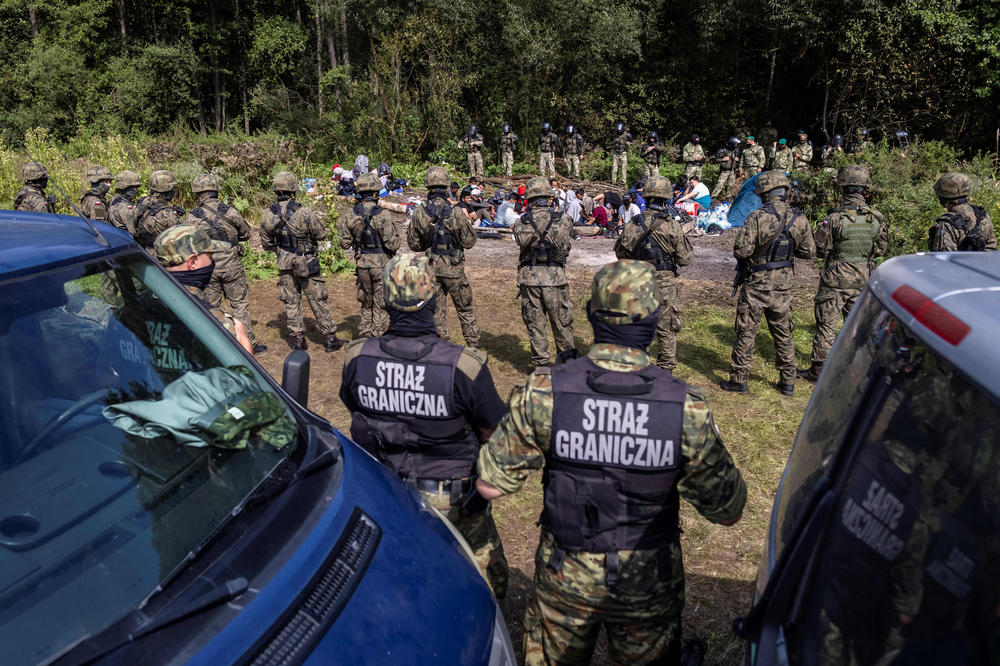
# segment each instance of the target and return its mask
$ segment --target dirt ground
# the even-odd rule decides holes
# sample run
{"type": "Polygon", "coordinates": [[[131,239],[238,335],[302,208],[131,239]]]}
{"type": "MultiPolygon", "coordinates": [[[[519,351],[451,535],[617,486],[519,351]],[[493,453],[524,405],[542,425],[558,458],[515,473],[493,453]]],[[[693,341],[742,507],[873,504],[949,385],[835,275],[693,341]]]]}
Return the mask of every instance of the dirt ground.
{"type": "MultiPolygon", "coordinates": [[[[685,636],[698,636],[709,644],[707,663],[741,663],[742,643],[731,635],[731,620],[747,609],[774,491],[807,395],[785,400],[769,395],[752,403],[728,403],[733,398],[714,387],[726,374],[729,357],[722,352],[709,356],[709,361],[686,359],[686,344],[679,344],[679,377],[705,388],[725,437],[741,467],[758,464],[763,470],[760,482],[756,472],[743,471],[751,490],[742,528],[734,533],[710,524],[688,508],[681,512],[687,575],[687,604],[685,610],[685,636]],[[790,424],[776,435],[783,442],[763,452],[744,444],[750,425],[774,421],[777,413],[790,424]]],[[[491,355],[490,367],[501,397],[523,383],[532,368],[527,339],[516,296],[517,245],[509,238],[500,240],[480,240],[467,254],[467,273],[472,284],[482,347],[491,355]]],[[[512,575],[505,611],[514,644],[520,654],[521,618],[531,595],[541,491],[537,478],[519,494],[499,500],[494,508],[512,575]]],[[[695,308],[729,321],[716,336],[731,343],[731,318],[734,308],[730,295],[735,263],[731,253],[735,230],[720,235],[691,237],[695,252],[694,264],[681,270],[682,309],[695,308]]],[[[338,399],[343,353],[326,354],[307,305],[303,302],[312,359],[309,407],[346,432],[350,416],[338,399]]],[[[274,282],[262,281],[251,285],[251,308],[258,340],[270,348],[257,359],[279,380],[283,360],[290,350],[284,312],[274,282]]],[[[585,238],[575,241],[568,262],[572,300],[577,305],[576,340],[579,349],[586,349],[592,338],[582,313],[593,275],[599,267],[614,260],[613,239],[585,238]]],[[[358,306],[353,276],[341,275],[328,278],[331,309],[341,337],[349,340],[357,336],[358,306]]],[[[811,315],[816,269],[799,260],[797,270],[802,286],[795,291],[795,307],[811,315]]],[[[449,329],[453,341],[461,342],[457,318],[450,308],[449,329]]],[[[593,663],[608,664],[603,640],[593,663]]]]}

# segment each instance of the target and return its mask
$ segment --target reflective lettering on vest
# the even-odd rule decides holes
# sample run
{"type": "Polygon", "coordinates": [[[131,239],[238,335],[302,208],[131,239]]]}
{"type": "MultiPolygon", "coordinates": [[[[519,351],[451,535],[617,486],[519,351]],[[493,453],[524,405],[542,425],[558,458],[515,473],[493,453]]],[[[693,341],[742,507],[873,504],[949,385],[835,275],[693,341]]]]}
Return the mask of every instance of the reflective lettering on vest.
{"type": "MultiPolygon", "coordinates": [[[[359,403],[369,411],[377,412],[406,414],[430,418],[447,418],[452,417],[443,393],[431,393],[425,389],[424,380],[429,367],[421,364],[384,361],[379,360],[374,363],[374,377],[372,378],[370,364],[366,362],[360,366],[366,369],[364,375],[359,374],[359,381],[357,387],[357,396],[359,403]]],[[[448,369],[441,366],[432,366],[431,371],[435,376],[432,382],[439,390],[446,386],[448,378],[448,369]]]]}
{"type": "Polygon", "coordinates": [[[970,527],[965,521],[950,515],[943,515],[938,532],[932,536],[925,571],[928,577],[935,582],[954,600],[965,600],[972,591],[974,582],[973,578],[982,559],[982,554],[975,535],[970,527]]]}

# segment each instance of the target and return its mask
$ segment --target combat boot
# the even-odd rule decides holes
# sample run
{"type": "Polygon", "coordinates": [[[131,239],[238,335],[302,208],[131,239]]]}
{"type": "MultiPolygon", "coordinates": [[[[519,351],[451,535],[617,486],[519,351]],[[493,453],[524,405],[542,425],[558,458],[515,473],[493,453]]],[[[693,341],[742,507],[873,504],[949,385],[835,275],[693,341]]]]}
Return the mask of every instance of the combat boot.
{"type": "Polygon", "coordinates": [[[796,372],[797,377],[801,378],[814,383],[817,381],[823,367],[823,363],[818,363],[814,362],[808,369],[798,369],[796,372]]]}
{"type": "Polygon", "coordinates": [[[255,355],[263,353],[267,351],[268,347],[262,344],[253,344],[253,352],[255,355]]]}
{"type": "Polygon", "coordinates": [[[729,380],[722,380],[720,383],[720,388],[726,391],[738,393],[748,393],[748,386],[746,383],[736,382],[729,380]]]}
{"type": "Polygon", "coordinates": [[[342,340],[338,338],[333,334],[328,334],[325,343],[325,350],[327,353],[334,352],[343,347],[346,343],[342,340]]]}
{"type": "Polygon", "coordinates": [[[788,396],[794,395],[794,383],[784,383],[778,382],[777,387],[782,394],[788,396]]]}
{"type": "Polygon", "coordinates": [[[298,333],[300,334],[294,334],[290,337],[293,344],[294,349],[306,351],[308,347],[304,334],[298,333]]]}

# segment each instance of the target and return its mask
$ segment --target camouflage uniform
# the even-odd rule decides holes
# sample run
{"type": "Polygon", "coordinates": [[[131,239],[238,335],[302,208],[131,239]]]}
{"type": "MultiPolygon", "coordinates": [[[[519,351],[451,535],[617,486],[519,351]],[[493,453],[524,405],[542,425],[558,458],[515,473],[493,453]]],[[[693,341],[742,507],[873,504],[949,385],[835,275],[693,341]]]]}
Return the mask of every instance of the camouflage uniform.
{"type": "Polygon", "coordinates": [[[511,178],[514,161],[514,151],[519,141],[517,135],[511,132],[509,125],[500,138],[501,158],[505,176],[511,178]]]}
{"type": "Polygon", "coordinates": [[[644,161],[644,174],[647,178],[655,176],[659,176],[659,166],[661,154],[666,150],[665,146],[653,136],[640,150],[640,155],[644,161]]]}
{"type": "MultiPolygon", "coordinates": [[[[768,120],[759,133],[760,145],[764,150],[768,161],[774,158],[775,146],[778,139],[777,132],[768,120]]],[[[776,168],[765,162],[764,168],[776,168]]]]}
{"type": "Polygon", "coordinates": [[[792,169],[799,171],[805,171],[809,169],[813,156],[813,145],[807,140],[800,137],[798,142],[792,147],[793,159],[792,169]]]}
{"type": "Polygon", "coordinates": [[[136,218],[136,239],[144,248],[151,249],[153,240],[163,231],[180,223],[184,219],[185,209],[171,204],[177,183],[177,178],[171,172],[164,170],[153,171],[150,176],[149,185],[152,193],[138,201],[139,212],[136,218]]]}
{"type": "Polygon", "coordinates": [[[934,190],[947,209],[946,213],[938,218],[935,224],[930,230],[928,243],[930,251],[996,251],[998,246],[992,221],[988,213],[982,208],[969,204],[966,199],[971,192],[971,180],[962,173],[950,173],[942,175],[934,186],[934,190]]]}
{"type": "MultiPolygon", "coordinates": [[[[524,641],[525,665],[589,663],[602,623],[607,630],[610,662],[618,664],[680,663],[681,611],[684,604],[684,574],[678,536],[667,536],[658,547],[600,552],[559,548],[552,530],[543,526],[535,559],[535,601],[526,609],[524,641]],[[616,563],[618,580],[608,580],[616,563]]],[[[746,487],[729,454],[700,391],[681,385],[679,463],[674,489],[711,522],[731,524],[740,517],[746,500],[746,487]]],[[[549,469],[552,452],[554,401],[552,369],[542,367],[530,375],[525,386],[510,395],[509,411],[479,455],[478,472],[482,481],[505,494],[519,491],[533,469],[549,469]]],[[[606,372],[633,373],[649,366],[649,358],[642,350],[610,344],[595,344],[584,359],[569,363],[592,363],[606,372]]],[[[644,302],[647,317],[659,305],[655,287],[636,299],[644,302]]],[[[653,286],[649,269],[644,267],[641,284],[653,286]]],[[[600,297],[594,292],[591,301],[592,310],[600,297]]],[[[636,308],[628,304],[623,311],[631,315],[636,308]]],[[[595,279],[595,284],[609,268],[605,267],[595,279]]],[[[595,473],[608,469],[595,465],[595,473]]]]}
{"type": "Polygon", "coordinates": [[[549,227],[551,209],[541,197],[550,186],[544,178],[533,178],[527,184],[525,197],[532,201],[527,215],[523,215],[514,223],[513,236],[521,249],[518,274],[518,280],[522,314],[528,333],[533,363],[536,367],[551,365],[553,360],[549,353],[547,322],[551,325],[557,353],[574,348],[572,325],[573,321],[573,307],[564,266],[571,247],[570,239],[573,232],[572,220],[566,214],[553,213],[556,218],[549,227]]]}
{"type": "Polygon", "coordinates": [[[580,178],[580,161],[583,150],[584,140],[582,136],[576,133],[566,135],[562,140],[563,154],[567,164],[568,176],[572,178],[580,178]]]}
{"type": "MultiPolygon", "coordinates": [[[[383,268],[400,247],[401,235],[398,226],[389,214],[380,205],[370,196],[353,208],[347,223],[339,228],[338,233],[341,247],[345,250],[355,249],[357,288],[357,298],[361,305],[359,329],[359,336],[366,338],[376,337],[383,334],[388,326],[389,320],[385,304],[383,286],[383,268]]],[[[377,196],[379,180],[370,173],[358,178],[358,188],[360,193],[370,192],[377,196]]]]}
{"type": "Polygon", "coordinates": [[[662,213],[661,201],[672,196],[670,184],[665,177],[648,181],[645,190],[649,203],[645,213],[633,218],[625,226],[615,245],[615,254],[620,259],[637,259],[649,262],[656,268],[656,280],[662,300],[661,312],[656,331],[656,340],[658,344],[657,365],[672,372],[676,366],[676,334],[681,330],[683,323],[679,313],[679,285],[676,269],[690,264],[693,257],[692,246],[676,220],[662,213]],[[661,268],[657,268],[658,253],[669,260],[660,262],[661,268]],[[655,243],[655,248],[646,248],[650,242],[655,243]]]}
{"type": "MultiPolygon", "coordinates": [[[[440,461],[437,472],[420,464],[408,466],[414,457],[404,461],[392,455],[391,443],[372,446],[371,432],[382,433],[380,426],[388,421],[398,433],[399,420],[363,406],[358,397],[357,360],[370,341],[360,339],[347,346],[340,397],[353,413],[351,432],[355,440],[416,488],[423,498],[442,513],[468,543],[479,568],[500,601],[504,598],[508,579],[508,567],[489,503],[480,501],[481,506],[463,505],[469,494],[452,493],[453,485],[468,488],[470,493],[475,493],[475,463],[460,463],[452,467],[459,478],[450,476],[441,481],[440,461]]],[[[417,455],[425,444],[445,444],[452,449],[474,445],[473,454],[495,428],[506,409],[497,392],[487,365],[487,353],[464,346],[458,357],[452,381],[450,398],[469,429],[477,431],[475,443],[458,435],[459,441],[426,440],[422,435],[433,436],[449,429],[439,419],[415,424],[415,446],[407,450],[417,455]],[[464,391],[458,391],[458,382],[464,383],[464,391]],[[432,433],[420,432],[421,427],[428,428],[432,433]]],[[[389,259],[384,270],[384,291],[382,299],[390,308],[404,312],[416,312],[435,296],[436,284],[424,255],[406,254],[389,259]]],[[[415,339],[429,345],[442,346],[453,352],[458,345],[437,339],[432,333],[415,339]]],[[[381,339],[391,345],[392,334],[381,339]]],[[[433,377],[428,376],[427,383],[433,382],[433,377]]]]}
{"type": "Polygon", "coordinates": [[[472,131],[460,140],[459,147],[465,149],[467,153],[470,175],[480,177],[484,175],[482,152],[483,138],[478,132],[472,131]]]}
{"type": "Polygon", "coordinates": [[[718,199],[721,194],[723,198],[728,198],[728,193],[731,186],[736,183],[737,152],[728,148],[722,148],[716,158],[720,168],[719,177],[711,194],[712,199],[718,199]]]}
{"type": "Polygon", "coordinates": [[[539,143],[540,157],[539,167],[541,176],[556,177],[555,162],[555,153],[559,145],[559,138],[555,133],[550,130],[541,134],[539,143]]]}
{"type": "Polygon", "coordinates": [[[464,250],[473,247],[476,241],[476,236],[469,222],[460,208],[452,206],[450,214],[443,224],[450,237],[448,241],[452,247],[451,254],[435,252],[435,238],[436,222],[433,216],[427,209],[427,204],[443,209],[448,206],[445,191],[439,190],[429,195],[428,203],[417,207],[413,214],[407,233],[407,245],[413,252],[426,252],[438,284],[435,319],[439,336],[448,340],[447,313],[447,296],[451,297],[458,315],[466,345],[473,347],[479,347],[480,331],[477,324],[474,310],[472,289],[464,270],[464,250]]]}
{"type": "Polygon", "coordinates": [[[619,182],[619,172],[621,185],[627,185],[627,173],[628,153],[629,145],[632,139],[631,134],[623,130],[615,133],[611,140],[610,149],[612,160],[611,180],[614,184],[619,182]]]}
{"type": "Polygon", "coordinates": [[[133,172],[125,171],[116,175],[115,180],[116,195],[108,205],[108,221],[116,227],[125,231],[134,237],[136,233],[135,224],[139,214],[139,209],[136,202],[137,189],[140,184],[138,175],[133,172]]]}
{"type": "Polygon", "coordinates": [[[215,308],[221,306],[224,298],[228,300],[235,316],[244,324],[252,345],[257,343],[252,327],[249,309],[249,284],[242,261],[243,249],[240,243],[250,240],[250,228],[238,210],[218,201],[218,189],[220,185],[217,177],[203,173],[195,178],[192,189],[198,197],[198,206],[188,212],[185,223],[196,225],[214,239],[228,244],[228,249],[214,254],[215,266],[211,281],[205,290],[204,299],[215,308]]]}
{"type": "Polygon", "coordinates": [[[794,155],[793,151],[785,144],[779,144],[772,157],[772,168],[775,170],[789,173],[793,170],[794,155]]]}
{"type": "Polygon", "coordinates": [[[277,202],[263,212],[260,231],[263,250],[276,252],[277,266],[279,273],[278,290],[279,298],[285,305],[288,328],[298,346],[304,334],[304,324],[300,298],[304,293],[314,315],[319,329],[327,337],[327,350],[332,351],[340,347],[335,335],[336,327],[329,310],[327,285],[322,273],[317,255],[319,241],[325,240],[329,235],[330,229],[321,222],[312,210],[297,203],[291,193],[297,189],[297,182],[291,174],[280,173],[275,176],[276,191],[280,191],[277,202]],[[297,251],[293,251],[281,246],[283,229],[285,225],[297,251]]]}
{"type": "MultiPolygon", "coordinates": [[[[731,356],[730,383],[745,385],[749,378],[757,329],[762,315],[766,318],[776,349],[776,366],[780,373],[780,384],[793,387],[796,371],[791,304],[791,290],[794,279],[794,266],[753,271],[739,289],[735,326],[736,337],[731,356]]],[[[758,268],[768,263],[772,246],[786,227],[794,245],[793,257],[811,259],[815,253],[815,245],[809,222],[805,216],[780,199],[771,197],[747,218],[745,226],[738,233],[734,247],[734,256],[739,261],[748,261],[758,268]]],[[[777,174],[787,189],[788,181],[784,175],[770,170],[758,178],[758,194],[764,194],[772,189],[766,176],[777,174]]]]}
{"type": "MultiPolygon", "coordinates": [[[[741,156],[741,160],[746,173],[751,176],[760,172],[766,167],[766,157],[764,149],[761,145],[755,143],[748,146],[743,152],[741,156]]],[[[747,140],[754,140],[752,136],[747,140]]]]}
{"type": "Polygon", "coordinates": [[[685,164],[684,174],[687,178],[696,177],[700,179],[702,178],[703,165],[706,158],[703,147],[700,143],[688,142],[682,147],[682,159],[685,164]]]}
{"type": "Polygon", "coordinates": [[[109,188],[112,175],[108,169],[101,166],[88,168],[86,179],[91,188],[81,198],[80,207],[85,216],[93,220],[106,221],[108,217],[108,204],[106,195],[109,188]]]}
{"type": "Polygon", "coordinates": [[[24,187],[16,194],[14,201],[14,210],[21,211],[55,213],[54,196],[46,196],[44,188],[47,181],[47,170],[40,163],[30,162],[21,166],[21,176],[25,183],[24,187]]]}

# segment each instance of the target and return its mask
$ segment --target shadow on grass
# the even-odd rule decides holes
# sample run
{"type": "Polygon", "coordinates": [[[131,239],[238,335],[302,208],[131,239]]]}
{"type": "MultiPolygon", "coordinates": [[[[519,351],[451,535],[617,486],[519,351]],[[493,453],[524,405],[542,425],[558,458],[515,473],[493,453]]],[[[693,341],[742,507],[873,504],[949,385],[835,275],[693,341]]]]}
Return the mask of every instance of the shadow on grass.
{"type": "Polygon", "coordinates": [[[749,609],[755,581],[701,575],[688,573],[685,577],[687,602],[684,615],[684,639],[702,639],[706,645],[705,664],[742,664],[747,643],[734,634],[731,627],[734,618],[745,615],[749,609]]]}
{"type": "Polygon", "coordinates": [[[527,374],[534,370],[530,352],[523,348],[521,338],[513,334],[505,333],[499,335],[483,331],[480,338],[480,347],[487,352],[494,358],[510,364],[519,371],[527,374]]]}
{"type": "Polygon", "coordinates": [[[337,332],[341,333],[345,332],[349,333],[348,340],[354,340],[360,336],[359,330],[360,324],[360,315],[351,315],[344,318],[342,322],[337,327],[337,332]]]}

